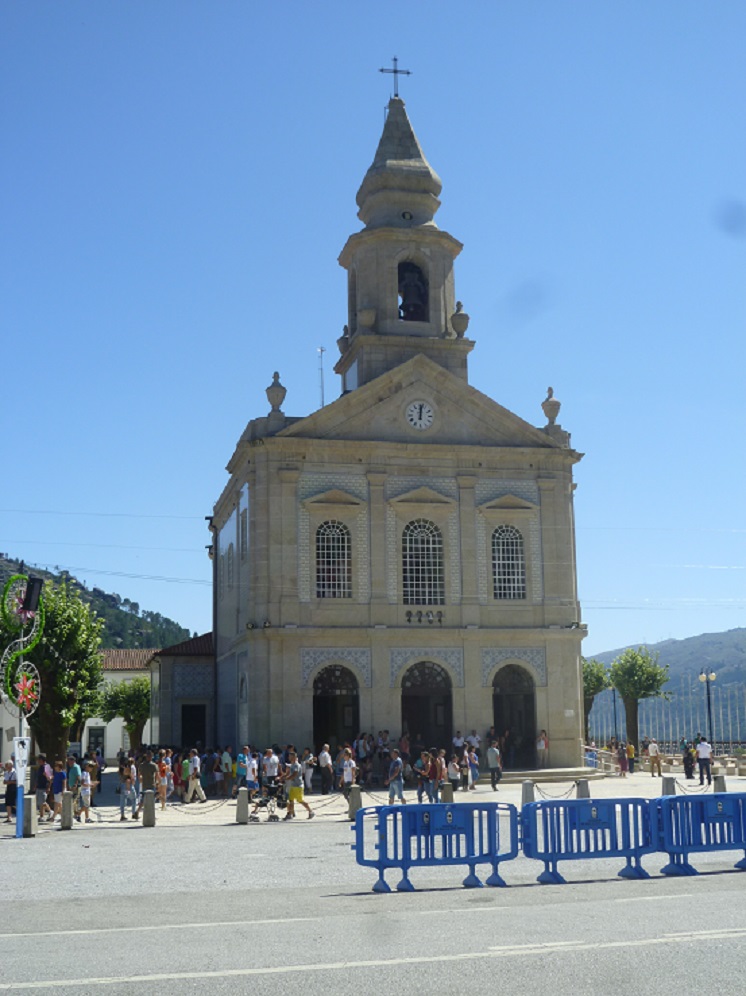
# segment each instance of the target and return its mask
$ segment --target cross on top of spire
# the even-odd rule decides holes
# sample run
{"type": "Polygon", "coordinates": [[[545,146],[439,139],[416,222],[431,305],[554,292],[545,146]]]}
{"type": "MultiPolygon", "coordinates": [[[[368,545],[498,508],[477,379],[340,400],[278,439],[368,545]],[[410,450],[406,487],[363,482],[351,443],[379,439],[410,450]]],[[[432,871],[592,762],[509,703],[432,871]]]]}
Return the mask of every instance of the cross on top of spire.
{"type": "Polygon", "coordinates": [[[403,70],[398,68],[398,58],[394,56],[392,60],[393,64],[393,69],[383,68],[379,69],[379,72],[387,74],[393,74],[394,78],[394,97],[399,98],[398,85],[398,75],[412,75],[412,72],[408,70],[403,70]]]}

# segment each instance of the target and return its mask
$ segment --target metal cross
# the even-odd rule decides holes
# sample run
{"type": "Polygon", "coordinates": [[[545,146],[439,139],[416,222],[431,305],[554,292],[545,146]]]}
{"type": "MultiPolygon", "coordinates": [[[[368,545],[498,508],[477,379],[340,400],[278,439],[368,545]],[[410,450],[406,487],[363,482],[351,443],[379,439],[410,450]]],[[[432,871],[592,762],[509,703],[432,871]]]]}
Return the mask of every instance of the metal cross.
{"type": "Polygon", "coordinates": [[[398,68],[398,61],[397,57],[393,57],[392,61],[393,63],[393,69],[389,69],[383,68],[379,69],[379,72],[389,74],[393,74],[394,78],[394,97],[399,98],[398,85],[398,75],[412,75],[412,72],[408,70],[402,70],[398,68]]]}

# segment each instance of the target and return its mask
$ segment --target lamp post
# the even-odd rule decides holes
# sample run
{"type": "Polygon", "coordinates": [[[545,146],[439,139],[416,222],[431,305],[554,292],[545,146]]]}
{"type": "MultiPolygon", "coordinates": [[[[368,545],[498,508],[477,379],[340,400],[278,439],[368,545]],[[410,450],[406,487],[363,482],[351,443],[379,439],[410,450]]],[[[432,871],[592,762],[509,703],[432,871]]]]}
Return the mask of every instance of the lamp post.
{"type": "Polygon", "coordinates": [[[618,742],[618,735],[617,712],[617,703],[616,688],[612,686],[613,702],[614,733],[614,740],[618,742]]]}
{"type": "Polygon", "coordinates": [[[711,693],[711,683],[716,680],[716,672],[704,668],[700,671],[699,678],[706,688],[709,734],[709,741],[714,751],[713,727],[711,693]]]}

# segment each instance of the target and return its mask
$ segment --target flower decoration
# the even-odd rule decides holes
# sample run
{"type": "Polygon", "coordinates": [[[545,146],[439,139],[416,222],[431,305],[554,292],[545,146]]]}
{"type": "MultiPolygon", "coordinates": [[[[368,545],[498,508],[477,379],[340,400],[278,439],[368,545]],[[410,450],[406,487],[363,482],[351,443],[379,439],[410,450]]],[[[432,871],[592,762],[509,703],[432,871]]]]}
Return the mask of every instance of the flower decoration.
{"type": "Polygon", "coordinates": [[[35,705],[39,697],[36,688],[37,680],[24,672],[20,677],[20,679],[14,686],[17,692],[17,702],[19,706],[29,712],[35,705]]]}

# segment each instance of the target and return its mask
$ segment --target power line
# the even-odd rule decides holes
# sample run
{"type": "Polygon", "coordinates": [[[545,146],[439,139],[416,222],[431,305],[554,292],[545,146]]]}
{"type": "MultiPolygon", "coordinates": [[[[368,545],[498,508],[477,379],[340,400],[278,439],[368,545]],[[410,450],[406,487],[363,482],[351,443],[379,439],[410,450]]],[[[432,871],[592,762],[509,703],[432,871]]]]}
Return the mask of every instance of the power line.
{"type": "Polygon", "coordinates": [[[25,509],[0,509],[0,514],[20,514],[43,515],[77,516],[146,519],[169,519],[195,521],[204,521],[204,516],[169,515],[148,513],[128,513],[106,512],[47,510],[25,509]]]}

